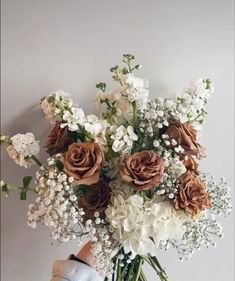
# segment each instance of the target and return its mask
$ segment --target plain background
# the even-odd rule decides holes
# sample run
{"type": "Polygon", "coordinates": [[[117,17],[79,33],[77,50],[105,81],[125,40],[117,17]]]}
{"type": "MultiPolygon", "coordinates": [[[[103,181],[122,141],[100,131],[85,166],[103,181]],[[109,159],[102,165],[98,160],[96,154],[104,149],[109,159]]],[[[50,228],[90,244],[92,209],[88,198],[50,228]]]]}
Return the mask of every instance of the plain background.
{"type": "MultiPolygon", "coordinates": [[[[9,134],[31,131],[43,141],[51,125],[44,118],[38,106],[41,97],[53,90],[62,89],[71,93],[74,99],[89,112],[93,112],[93,98],[96,92],[94,85],[100,81],[108,81],[113,88],[109,68],[119,62],[123,53],[131,52],[136,55],[137,62],[143,65],[140,75],[149,79],[152,97],[161,96],[165,97],[185,87],[192,79],[200,77],[213,79],[216,89],[207,106],[209,114],[206,120],[202,141],[207,150],[208,158],[202,161],[201,169],[215,175],[217,179],[221,175],[226,177],[233,190],[234,162],[233,164],[234,131],[234,89],[233,78],[234,74],[233,55],[234,42],[233,31],[234,3],[230,0],[154,0],[150,1],[74,0],[2,0],[2,132],[9,134]]],[[[19,201],[17,194],[12,194],[9,199],[2,198],[1,226],[2,236],[1,252],[2,264],[1,281],[45,281],[49,280],[53,260],[67,257],[70,253],[78,251],[75,242],[59,245],[52,245],[49,236],[50,231],[43,227],[33,230],[28,227],[25,216],[28,204],[33,200],[34,195],[30,195],[26,203],[19,201]]],[[[234,281],[233,269],[234,265],[234,220],[233,215],[226,220],[221,218],[224,229],[225,239],[218,241],[217,249],[203,249],[186,262],[180,263],[176,253],[173,249],[168,253],[159,253],[160,260],[167,269],[171,281],[234,281]]],[[[3,151],[2,156],[2,177],[8,182],[19,185],[21,177],[31,172],[15,166],[3,151]]],[[[151,274],[151,270],[147,269],[149,281],[157,280],[156,276],[151,274]]]]}

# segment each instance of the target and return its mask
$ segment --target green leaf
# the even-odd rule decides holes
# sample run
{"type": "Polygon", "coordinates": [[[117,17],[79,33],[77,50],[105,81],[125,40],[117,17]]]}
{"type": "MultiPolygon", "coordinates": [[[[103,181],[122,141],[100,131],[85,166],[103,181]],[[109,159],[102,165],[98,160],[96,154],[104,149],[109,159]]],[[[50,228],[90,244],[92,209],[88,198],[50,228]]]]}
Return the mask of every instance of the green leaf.
{"type": "Polygon", "coordinates": [[[12,144],[12,142],[9,136],[1,134],[0,135],[0,144],[4,143],[8,144],[12,144]]]}
{"type": "Polygon", "coordinates": [[[96,88],[100,89],[102,92],[105,92],[106,88],[106,83],[102,82],[101,82],[97,84],[96,83],[96,88]]]}
{"type": "Polygon", "coordinates": [[[28,188],[32,179],[32,177],[30,176],[25,176],[23,179],[23,186],[25,189],[28,188]]]}
{"type": "Polygon", "coordinates": [[[47,99],[49,103],[53,103],[55,101],[55,97],[53,96],[49,96],[47,99]]]}
{"type": "Polygon", "coordinates": [[[122,71],[123,71],[123,75],[128,74],[126,73],[130,73],[129,72],[125,66],[122,71]]]}
{"type": "Polygon", "coordinates": [[[110,71],[115,73],[118,69],[120,67],[117,65],[113,67],[110,69],[110,71]]]}
{"type": "Polygon", "coordinates": [[[88,189],[88,185],[80,184],[82,185],[78,185],[74,187],[74,190],[77,197],[79,197],[83,195],[87,190],[88,189]]]}
{"type": "Polygon", "coordinates": [[[79,140],[82,142],[84,142],[85,138],[85,136],[82,132],[74,131],[73,132],[69,131],[69,135],[73,137],[76,141],[79,140]]]}
{"type": "Polygon", "coordinates": [[[55,165],[55,166],[59,171],[63,171],[64,167],[64,165],[60,160],[56,160],[55,165]]]}
{"type": "Polygon", "coordinates": [[[27,194],[28,189],[27,191],[27,189],[23,189],[20,193],[20,199],[22,200],[26,200],[27,194]]]}
{"type": "Polygon", "coordinates": [[[7,183],[3,183],[2,185],[1,183],[1,189],[3,193],[4,191],[5,196],[8,197],[10,193],[10,188],[8,184],[7,183]]]}

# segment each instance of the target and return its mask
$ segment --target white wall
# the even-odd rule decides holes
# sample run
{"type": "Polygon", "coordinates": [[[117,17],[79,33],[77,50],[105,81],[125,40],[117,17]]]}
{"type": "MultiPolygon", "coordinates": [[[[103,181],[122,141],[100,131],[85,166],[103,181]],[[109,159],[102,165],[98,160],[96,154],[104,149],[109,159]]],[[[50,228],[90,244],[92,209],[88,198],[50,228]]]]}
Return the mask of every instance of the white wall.
{"type": "MultiPolygon", "coordinates": [[[[96,91],[94,85],[99,81],[111,82],[109,68],[119,62],[122,54],[128,52],[134,53],[138,61],[144,66],[140,74],[150,80],[152,97],[169,95],[173,92],[186,86],[189,81],[200,76],[209,77],[215,82],[216,91],[211,98],[208,107],[209,114],[204,129],[203,142],[207,149],[208,158],[202,161],[201,168],[217,176],[224,175],[233,189],[233,179],[234,167],[233,158],[234,130],[233,117],[234,92],[233,77],[234,73],[233,58],[233,0],[171,0],[151,0],[147,1],[131,0],[101,0],[97,1],[61,0],[2,0],[2,132],[8,134],[30,131],[34,132],[38,138],[42,139],[46,136],[49,126],[37,106],[42,96],[55,89],[62,89],[70,92],[76,100],[90,113],[93,109],[93,97],[96,91]]],[[[2,234],[2,281],[38,281],[49,280],[52,261],[57,258],[65,258],[68,254],[77,251],[76,243],[50,246],[49,230],[41,227],[35,230],[27,227],[25,216],[28,204],[33,198],[32,194],[26,202],[20,202],[15,194],[8,199],[2,198],[1,228],[2,234]]],[[[225,239],[218,242],[217,249],[204,250],[195,254],[189,261],[180,263],[174,250],[159,255],[161,261],[167,268],[171,281],[234,281],[233,269],[234,263],[233,248],[233,216],[223,222],[225,239]]],[[[15,184],[20,184],[20,177],[28,172],[17,167],[2,152],[2,176],[5,180],[15,184]]],[[[149,273],[149,281],[158,279],[149,273]]]]}

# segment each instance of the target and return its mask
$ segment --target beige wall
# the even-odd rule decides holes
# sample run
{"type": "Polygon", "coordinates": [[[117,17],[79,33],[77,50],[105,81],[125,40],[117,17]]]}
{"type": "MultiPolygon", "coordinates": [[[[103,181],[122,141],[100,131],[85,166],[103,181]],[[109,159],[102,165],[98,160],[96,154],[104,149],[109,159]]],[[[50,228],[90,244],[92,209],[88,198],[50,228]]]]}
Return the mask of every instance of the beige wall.
{"type": "MultiPolygon", "coordinates": [[[[149,79],[152,97],[159,95],[166,96],[186,86],[189,81],[200,76],[209,77],[215,82],[216,91],[211,98],[208,107],[209,114],[204,129],[203,142],[207,149],[208,158],[202,161],[201,168],[215,175],[224,175],[233,188],[233,103],[234,90],[233,85],[233,0],[151,0],[147,1],[131,0],[107,1],[75,0],[2,0],[2,131],[8,134],[31,131],[39,138],[43,140],[49,128],[49,124],[44,119],[37,105],[41,97],[52,90],[61,89],[71,92],[74,98],[89,112],[93,111],[92,100],[96,90],[94,86],[97,81],[110,81],[109,67],[119,62],[122,53],[129,52],[136,54],[137,61],[144,65],[140,75],[149,79]]],[[[2,273],[2,281],[45,281],[49,279],[52,261],[57,258],[65,258],[68,254],[76,251],[76,243],[70,243],[60,246],[50,246],[49,230],[43,227],[33,230],[27,227],[25,215],[28,203],[34,198],[32,194],[26,202],[20,202],[15,194],[8,199],[2,198],[2,273]]],[[[204,250],[195,254],[188,262],[180,263],[174,250],[159,255],[162,262],[167,268],[172,281],[232,281],[234,261],[233,256],[233,217],[223,222],[225,239],[218,242],[217,249],[204,250]]],[[[2,177],[13,184],[20,184],[20,176],[26,175],[28,171],[22,170],[9,161],[3,151],[2,158],[2,177]]],[[[149,271],[149,281],[156,280],[149,271]]]]}

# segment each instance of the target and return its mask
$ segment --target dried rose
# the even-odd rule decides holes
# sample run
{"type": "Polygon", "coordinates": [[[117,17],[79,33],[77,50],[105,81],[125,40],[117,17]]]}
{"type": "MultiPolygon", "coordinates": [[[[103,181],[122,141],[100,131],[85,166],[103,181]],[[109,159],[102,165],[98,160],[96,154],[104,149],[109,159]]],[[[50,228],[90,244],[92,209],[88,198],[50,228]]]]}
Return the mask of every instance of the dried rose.
{"type": "Polygon", "coordinates": [[[176,210],[182,209],[186,212],[193,216],[197,215],[198,214],[203,210],[206,208],[210,208],[211,206],[211,200],[210,195],[206,192],[204,183],[196,173],[188,170],[188,171],[179,178],[179,191],[177,196],[173,201],[173,205],[176,210]]]}
{"type": "Polygon", "coordinates": [[[194,155],[198,158],[205,156],[204,151],[204,147],[203,149],[199,143],[198,144],[196,139],[197,133],[190,125],[186,123],[182,123],[178,120],[174,120],[169,126],[166,132],[169,137],[169,141],[170,141],[172,147],[178,146],[179,145],[184,149],[184,153],[187,155],[194,155]]]}
{"type": "Polygon", "coordinates": [[[162,179],[164,171],[164,159],[157,154],[152,151],[145,150],[125,157],[120,165],[120,174],[123,180],[128,182],[132,184],[136,189],[143,190],[149,189],[154,187],[160,183],[162,179]]]}
{"type": "Polygon", "coordinates": [[[78,184],[83,184],[90,185],[97,182],[99,178],[100,171],[102,167],[104,159],[104,155],[98,143],[74,143],[69,146],[68,150],[64,156],[64,171],[70,176],[74,177],[78,184]]]}
{"type": "Polygon", "coordinates": [[[198,168],[198,164],[194,158],[193,156],[187,155],[182,159],[182,162],[187,170],[190,170],[196,172],[194,173],[199,173],[197,172],[198,168]]]}
{"type": "Polygon", "coordinates": [[[111,194],[111,190],[107,181],[103,179],[89,186],[85,193],[80,197],[78,202],[78,206],[84,210],[86,219],[93,219],[95,214],[93,213],[98,212],[101,218],[102,216],[103,218],[104,212],[110,200],[111,194]]]}
{"type": "Polygon", "coordinates": [[[54,127],[49,134],[47,138],[45,148],[46,146],[46,150],[49,155],[53,155],[58,153],[62,153],[66,151],[67,151],[69,145],[73,143],[75,141],[73,137],[69,136],[67,127],[63,128],[60,127],[61,123],[57,121],[54,127]]]}

